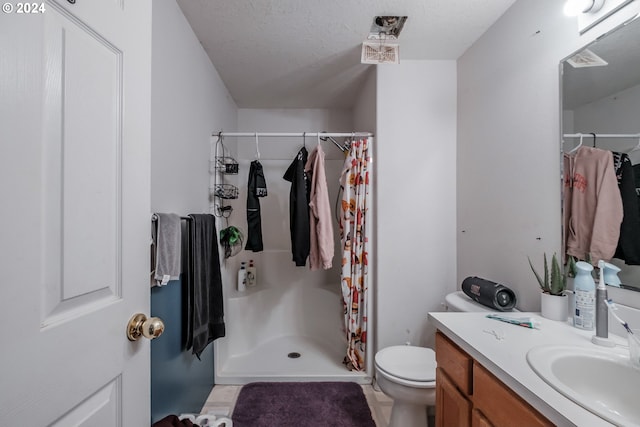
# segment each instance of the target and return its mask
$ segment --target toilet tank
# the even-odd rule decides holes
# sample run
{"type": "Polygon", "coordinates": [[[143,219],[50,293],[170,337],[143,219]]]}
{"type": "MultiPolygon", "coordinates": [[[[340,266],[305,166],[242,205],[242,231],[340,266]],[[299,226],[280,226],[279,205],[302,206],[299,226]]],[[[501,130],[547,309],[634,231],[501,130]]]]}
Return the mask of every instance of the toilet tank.
{"type": "MultiPolygon", "coordinates": [[[[474,301],[470,298],[462,291],[458,291],[446,295],[445,300],[446,311],[459,312],[496,312],[496,310],[485,306],[478,303],[474,301]]],[[[518,311],[514,309],[513,311],[518,311]]]]}

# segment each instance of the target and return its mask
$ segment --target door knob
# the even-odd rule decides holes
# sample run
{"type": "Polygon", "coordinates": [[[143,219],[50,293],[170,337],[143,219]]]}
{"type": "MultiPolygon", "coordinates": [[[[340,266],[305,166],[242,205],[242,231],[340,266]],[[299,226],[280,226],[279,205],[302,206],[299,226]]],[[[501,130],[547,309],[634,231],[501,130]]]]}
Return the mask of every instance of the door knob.
{"type": "Polygon", "coordinates": [[[129,321],[127,327],[127,336],[130,341],[137,341],[142,336],[143,336],[151,340],[160,336],[164,330],[164,323],[159,317],[153,317],[147,318],[143,313],[136,313],[129,321]]]}

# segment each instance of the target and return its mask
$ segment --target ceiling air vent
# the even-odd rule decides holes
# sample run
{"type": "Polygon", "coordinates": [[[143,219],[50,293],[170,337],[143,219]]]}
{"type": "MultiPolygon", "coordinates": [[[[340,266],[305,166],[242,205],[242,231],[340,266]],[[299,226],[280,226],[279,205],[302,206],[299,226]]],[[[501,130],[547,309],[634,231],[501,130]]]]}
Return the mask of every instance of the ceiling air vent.
{"type": "Polygon", "coordinates": [[[605,66],[609,64],[597,55],[588,49],[583,50],[567,60],[567,62],[575,68],[592,67],[601,66],[605,66]]]}
{"type": "Polygon", "coordinates": [[[373,42],[365,41],[362,45],[361,63],[368,64],[377,64],[384,63],[399,64],[399,45],[394,43],[380,42],[377,41],[373,42]]]}

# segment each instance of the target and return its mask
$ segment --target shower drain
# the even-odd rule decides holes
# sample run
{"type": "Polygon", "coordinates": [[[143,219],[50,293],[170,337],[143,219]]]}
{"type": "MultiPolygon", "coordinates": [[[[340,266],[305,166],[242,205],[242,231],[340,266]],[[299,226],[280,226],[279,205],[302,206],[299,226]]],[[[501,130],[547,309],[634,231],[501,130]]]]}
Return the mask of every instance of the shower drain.
{"type": "Polygon", "coordinates": [[[293,359],[301,357],[301,354],[297,352],[291,352],[289,353],[288,353],[287,357],[293,359]]]}

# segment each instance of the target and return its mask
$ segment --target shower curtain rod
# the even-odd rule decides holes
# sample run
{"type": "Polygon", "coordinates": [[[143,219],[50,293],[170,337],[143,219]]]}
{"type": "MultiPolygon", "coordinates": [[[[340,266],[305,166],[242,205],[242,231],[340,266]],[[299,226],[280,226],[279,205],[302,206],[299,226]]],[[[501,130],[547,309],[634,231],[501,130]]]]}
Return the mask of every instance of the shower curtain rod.
{"type": "Polygon", "coordinates": [[[211,136],[236,137],[304,137],[302,136],[311,137],[372,137],[374,134],[367,132],[345,132],[339,133],[317,132],[280,133],[258,132],[218,132],[220,133],[215,133],[211,136]]]}
{"type": "MultiPolygon", "coordinates": [[[[595,134],[596,138],[640,138],[640,132],[635,134],[595,134]]],[[[575,133],[573,134],[564,134],[563,137],[570,138],[591,137],[595,136],[591,133],[575,133]]]]}

